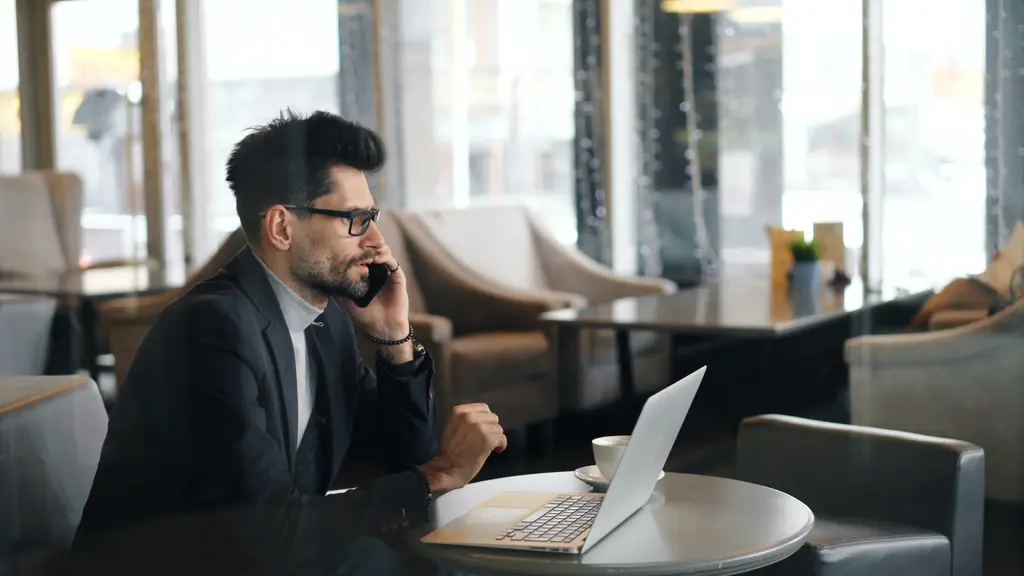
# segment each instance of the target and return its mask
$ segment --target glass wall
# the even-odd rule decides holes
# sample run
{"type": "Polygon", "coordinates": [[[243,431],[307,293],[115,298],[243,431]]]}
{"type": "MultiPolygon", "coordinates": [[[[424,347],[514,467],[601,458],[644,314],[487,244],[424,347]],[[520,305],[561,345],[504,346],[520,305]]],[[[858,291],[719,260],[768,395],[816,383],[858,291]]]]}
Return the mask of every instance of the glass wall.
{"type": "Polygon", "coordinates": [[[862,0],[833,0],[826,2],[811,0],[785,0],[782,4],[782,91],[781,95],[783,163],[782,224],[785,228],[802,230],[812,234],[815,222],[841,222],[843,226],[848,272],[856,272],[863,240],[862,193],[860,186],[860,127],[862,82],[862,0]]]}
{"type": "MultiPolygon", "coordinates": [[[[576,241],[574,15],[574,0],[394,0],[380,22],[370,0],[221,0],[200,3],[203,101],[201,154],[204,167],[193,200],[205,213],[193,263],[201,263],[238,224],[232,195],[224,180],[224,164],[231,149],[249,127],[266,122],[288,107],[306,113],[321,109],[354,116],[383,130],[392,150],[385,207],[421,208],[510,203],[531,205],[563,241],[576,241]]],[[[692,3],[637,0],[638,66],[653,88],[638,100],[652,112],[636,124],[650,188],[665,276],[689,277],[704,241],[720,262],[767,262],[766,225],[812,230],[814,222],[843,222],[850,271],[855,273],[863,238],[860,162],[862,1],[752,0],[719,3],[718,13],[681,14],[692,3]],[[699,223],[692,181],[695,168],[701,176],[704,219],[699,223]],[[692,95],[685,94],[683,45],[690,45],[692,95]],[[700,165],[691,166],[695,142],[700,165]]],[[[914,0],[883,1],[883,191],[881,207],[883,279],[930,279],[979,271],[985,265],[985,5],[942,0],[932,25],[920,28],[920,8],[914,0]]],[[[139,69],[139,3],[135,0],[79,0],[52,4],[57,169],[79,173],[85,185],[83,262],[140,255],[146,250],[139,69]]],[[[182,260],[174,5],[167,1],[160,25],[162,168],[169,261],[182,260]]],[[[0,0],[0,72],[0,172],[20,170],[17,41],[13,0],[0,0]]]]}
{"type": "Polygon", "coordinates": [[[406,207],[417,208],[517,202],[533,207],[559,237],[568,243],[576,240],[572,148],[574,129],[573,36],[571,0],[399,0],[398,27],[393,47],[395,68],[385,89],[394,93],[398,139],[392,158],[401,164],[399,189],[406,207]]]}
{"type": "Polygon", "coordinates": [[[641,94],[641,98],[652,110],[642,115],[650,120],[641,129],[642,154],[647,157],[654,219],[659,232],[660,256],[663,276],[688,285],[701,279],[701,259],[713,258],[720,248],[718,219],[719,193],[719,97],[715,62],[716,56],[715,19],[707,13],[687,14],[668,11],[660,0],[642,0],[637,3],[638,16],[647,25],[637,30],[639,72],[649,77],[651,94],[641,94]],[[698,213],[695,195],[695,170],[699,170],[702,210],[698,213]],[[693,141],[699,154],[692,154],[690,127],[691,120],[694,128],[693,141]],[[692,81],[692,94],[687,94],[686,83],[692,81]]]}
{"type": "Polygon", "coordinates": [[[21,154],[19,102],[19,76],[18,45],[15,6],[15,0],[0,0],[0,173],[16,173],[21,171],[21,154]]]}
{"type": "Polygon", "coordinates": [[[711,247],[712,256],[721,264],[766,264],[770,256],[766,226],[780,226],[812,232],[816,222],[843,222],[848,265],[855,265],[863,236],[860,181],[861,1],[767,0],[754,2],[718,2],[719,11],[689,13],[690,3],[659,2],[653,30],[656,39],[655,100],[659,120],[655,124],[655,196],[666,276],[688,276],[680,267],[702,242],[711,247]],[[700,163],[704,223],[699,222],[690,185],[693,169],[686,119],[694,115],[695,139],[700,163]],[[684,89],[688,62],[682,48],[689,43],[693,92],[688,98],[684,89]]]}
{"type": "Polygon", "coordinates": [[[195,201],[204,204],[208,213],[207,224],[214,232],[205,246],[197,246],[194,263],[202,263],[229,233],[238,227],[234,198],[225,180],[225,164],[233,145],[245,135],[248,128],[268,122],[288,108],[307,114],[317,110],[339,112],[338,73],[340,67],[337,0],[217,0],[212,2],[202,2],[205,55],[206,149],[195,153],[204,154],[208,172],[203,180],[209,185],[195,192],[195,201]]]}
{"type": "Polygon", "coordinates": [[[83,181],[84,193],[82,263],[134,257],[145,253],[144,196],[142,185],[142,159],[138,36],[139,24],[138,2],[134,0],[84,0],[54,3],[51,7],[55,103],[56,165],[58,170],[77,173],[83,181]]]}
{"type": "Polygon", "coordinates": [[[175,118],[176,53],[176,27],[172,3],[153,2],[158,19],[153,32],[160,75],[155,87],[159,92],[160,115],[157,135],[161,145],[158,167],[162,190],[146,195],[143,156],[143,87],[140,81],[139,2],[131,0],[56,1],[51,8],[55,103],[56,169],[76,173],[83,181],[82,246],[81,265],[120,259],[144,259],[147,254],[146,200],[148,196],[163,202],[164,236],[168,263],[172,269],[182,261],[178,148],[175,118]]]}
{"type": "Polygon", "coordinates": [[[884,54],[883,67],[884,130],[882,218],[882,277],[896,282],[911,278],[942,282],[954,276],[981,272],[985,267],[985,215],[986,197],[984,92],[986,57],[986,3],[942,0],[932,3],[927,26],[922,26],[920,3],[910,0],[886,0],[882,5],[884,54]]]}

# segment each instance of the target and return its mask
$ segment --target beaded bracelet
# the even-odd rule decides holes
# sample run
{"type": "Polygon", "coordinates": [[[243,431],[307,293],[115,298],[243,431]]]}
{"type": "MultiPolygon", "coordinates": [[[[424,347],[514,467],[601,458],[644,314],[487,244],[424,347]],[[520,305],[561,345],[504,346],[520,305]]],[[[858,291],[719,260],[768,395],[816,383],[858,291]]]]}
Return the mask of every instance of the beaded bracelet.
{"type": "Polygon", "coordinates": [[[433,501],[433,494],[430,488],[429,482],[426,476],[418,466],[411,465],[408,466],[408,470],[414,473],[419,478],[423,485],[424,489],[424,496],[426,504],[427,519],[430,520],[433,501]]]}
{"type": "Polygon", "coordinates": [[[411,341],[414,336],[414,329],[410,326],[408,335],[400,340],[385,340],[377,338],[365,332],[365,337],[376,344],[386,346],[396,346],[411,341]]]}

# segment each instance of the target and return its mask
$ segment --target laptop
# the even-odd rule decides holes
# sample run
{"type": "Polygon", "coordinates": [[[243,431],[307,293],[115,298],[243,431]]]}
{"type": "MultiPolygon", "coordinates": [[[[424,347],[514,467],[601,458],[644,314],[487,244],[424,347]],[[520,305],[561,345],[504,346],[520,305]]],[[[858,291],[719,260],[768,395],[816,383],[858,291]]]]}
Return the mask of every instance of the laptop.
{"type": "Polygon", "coordinates": [[[503,492],[479,505],[460,517],[420,538],[423,543],[509,549],[520,549],[575,554],[584,553],[624,522],[647,502],[652,493],[705,373],[706,366],[647,399],[606,493],[503,492]]]}

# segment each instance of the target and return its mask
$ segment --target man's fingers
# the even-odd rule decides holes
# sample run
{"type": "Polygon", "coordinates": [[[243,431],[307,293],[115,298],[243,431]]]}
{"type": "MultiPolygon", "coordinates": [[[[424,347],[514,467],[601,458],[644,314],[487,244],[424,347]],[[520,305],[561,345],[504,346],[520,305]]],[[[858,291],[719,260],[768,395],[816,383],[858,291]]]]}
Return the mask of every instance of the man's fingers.
{"type": "Polygon", "coordinates": [[[490,412],[489,406],[485,403],[469,403],[455,406],[452,410],[453,414],[459,414],[475,412],[490,412]]]}
{"type": "Polygon", "coordinates": [[[466,414],[466,417],[470,422],[478,424],[497,424],[499,420],[497,415],[491,412],[472,412],[466,414]]]}
{"type": "Polygon", "coordinates": [[[397,271],[399,267],[399,264],[391,252],[390,247],[385,246],[378,250],[374,260],[375,263],[384,264],[393,272],[397,271]]]}
{"type": "Polygon", "coordinates": [[[487,427],[488,438],[492,451],[497,452],[503,452],[507,446],[507,438],[504,434],[503,428],[497,424],[492,424],[487,427]]]}
{"type": "Polygon", "coordinates": [[[500,453],[504,451],[507,447],[507,437],[502,433],[497,439],[497,443],[493,451],[500,453]]]}

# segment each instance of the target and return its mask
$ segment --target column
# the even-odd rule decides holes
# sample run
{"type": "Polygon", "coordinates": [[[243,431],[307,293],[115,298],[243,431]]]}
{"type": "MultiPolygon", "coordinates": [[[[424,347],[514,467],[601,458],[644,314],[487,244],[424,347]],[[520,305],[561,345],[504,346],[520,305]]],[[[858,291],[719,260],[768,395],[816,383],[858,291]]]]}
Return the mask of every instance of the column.
{"type": "Polygon", "coordinates": [[[1024,118],[1020,113],[1024,100],[1024,7],[1020,2],[1011,0],[987,0],[986,75],[985,98],[987,193],[986,214],[986,252],[990,262],[997,248],[1005,245],[1016,222],[1024,218],[1024,118]]]}
{"type": "Polygon", "coordinates": [[[206,178],[210,171],[208,153],[208,126],[209,106],[205,84],[207,77],[205,50],[205,32],[204,0],[177,0],[176,5],[178,39],[177,43],[178,91],[178,139],[181,173],[180,184],[181,188],[183,229],[186,271],[190,272],[202,264],[206,256],[214,251],[213,221],[208,206],[209,187],[206,178]]]}
{"type": "Polygon", "coordinates": [[[635,275],[638,271],[637,230],[637,200],[638,152],[636,126],[637,119],[636,62],[636,43],[633,2],[618,0],[603,0],[602,10],[604,74],[607,93],[604,112],[608,133],[605,143],[605,174],[611,250],[610,265],[620,274],[635,275]]]}
{"type": "Polygon", "coordinates": [[[33,0],[16,0],[20,80],[19,81],[22,155],[22,165],[24,170],[35,170],[52,169],[55,165],[55,141],[56,137],[54,119],[53,67],[51,45],[50,3],[33,0]]]}

